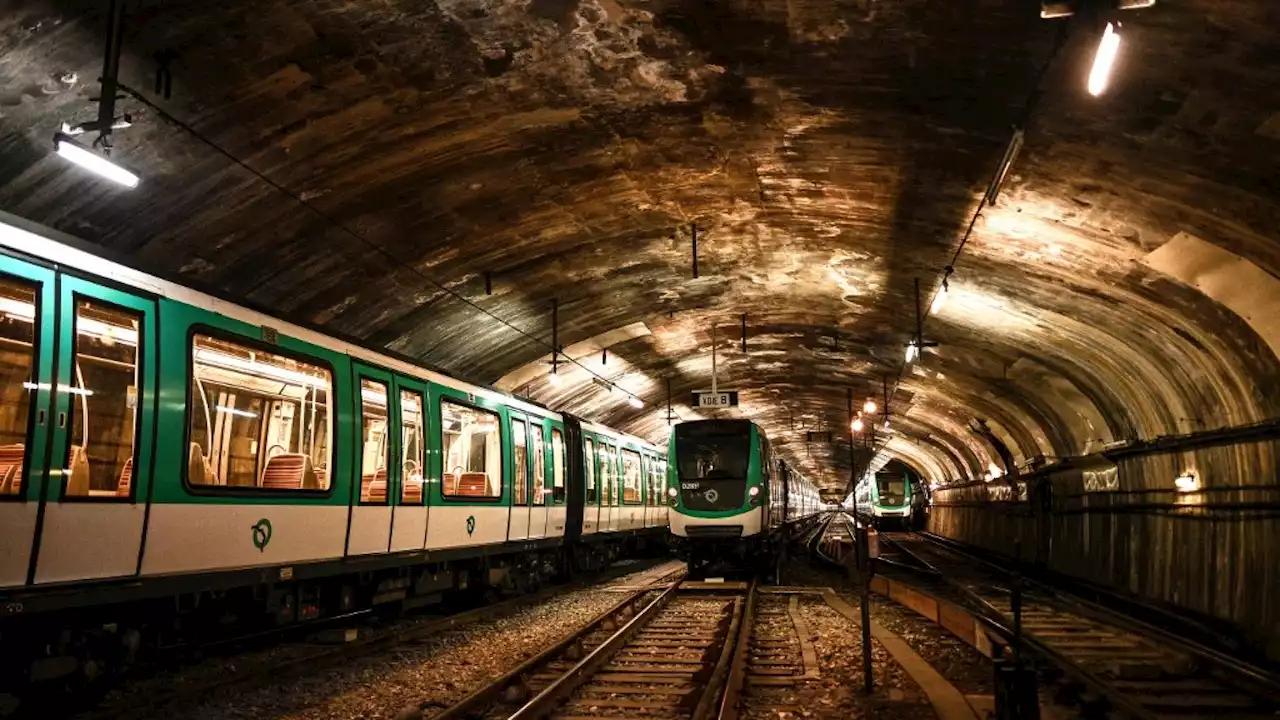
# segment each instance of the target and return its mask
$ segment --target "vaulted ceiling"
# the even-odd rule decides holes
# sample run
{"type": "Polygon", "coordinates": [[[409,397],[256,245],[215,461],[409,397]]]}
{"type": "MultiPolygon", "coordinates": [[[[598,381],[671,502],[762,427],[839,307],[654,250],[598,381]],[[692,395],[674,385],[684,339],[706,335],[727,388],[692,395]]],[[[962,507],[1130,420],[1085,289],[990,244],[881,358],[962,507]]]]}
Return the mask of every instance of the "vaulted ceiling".
{"type": "Polygon", "coordinates": [[[127,191],[95,179],[53,157],[50,138],[60,122],[93,118],[105,32],[106,0],[5,0],[0,17],[0,208],[97,243],[130,262],[363,340],[662,442],[669,386],[679,418],[709,417],[688,407],[689,391],[711,386],[711,332],[716,326],[718,385],[741,391],[736,415],[761,420],[784,453],[832,488],[848,482],[848,447],[804,442],[807,429],[848,437],[847,403],[892,390],[887,451],[940,481],[980,477],[1005,444],[1016,462],[1092,452],[1108,442],[1226,427],[1280,417],[1280,6],[1271,0],[1161,0],[1154,8],[1117,14],[1125,41],[1108,93],[1093,98],[1084,89],[1099,27],[1082,19],[1045,21],[1032,0],[272,0],[234,4],[171,0],[129,3],[121,79],[155,106],[125,97],[135,126],[116,133],[116,157],[141,172],[141,186],[127,191]],[[904,369],[904,347],[915,327],[914,279],[920,279],[926,309],[1038,84],[1021,153],[996,206],[983,209],[948,282],[947,304],[926,319],[924,358],[904,369]],[[560,385],[547,383],[553,299],[568,359],[560,385]],[[171,57],[172,97],[155,93],[156,57],[171,57]],[[591,380],[594,372],[647,401],[639,410],[591,380]],[[699,277],[691,267],[696,227],[699,277]]]}

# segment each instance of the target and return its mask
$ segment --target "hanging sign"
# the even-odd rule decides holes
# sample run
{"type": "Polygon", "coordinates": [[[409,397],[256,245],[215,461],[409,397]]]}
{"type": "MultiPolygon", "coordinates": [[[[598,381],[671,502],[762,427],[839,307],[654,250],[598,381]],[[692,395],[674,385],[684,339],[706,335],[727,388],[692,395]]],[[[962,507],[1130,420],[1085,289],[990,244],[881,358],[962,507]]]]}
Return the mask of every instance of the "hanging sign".
{"type": "Polygon", "coordinates": [[[692,403],[693,407],[698,408],[711,408],[730,407],[738,405],[738,391],[734,390],[720,390],[716,392],[706,391],[694,391],[692,403]]]}

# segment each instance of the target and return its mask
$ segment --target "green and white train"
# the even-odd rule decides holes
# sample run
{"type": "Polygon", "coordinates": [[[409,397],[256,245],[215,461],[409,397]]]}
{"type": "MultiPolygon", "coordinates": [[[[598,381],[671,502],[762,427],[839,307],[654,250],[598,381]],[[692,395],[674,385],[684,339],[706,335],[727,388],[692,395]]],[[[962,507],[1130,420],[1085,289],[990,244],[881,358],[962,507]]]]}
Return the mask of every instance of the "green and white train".
{"type": "Polygon", "coordinates": [[[816,487],[786,463],[774,458],[767,434],[755,423],[745,419],[688,421],[674,426],[667,451],[671,459],[668,494],[673,504],[669,525],[677,547],[685,553],[692,569],[717,561],[740,565],[766,564],[778,547],[781,528],[815,517],[823,507],[816,487]]]}
{"type": "Polygon", "coordinates": [[[406,362],[125,267],[83,249],[78,241],[0,213],[0,632],[0,665],[5,679],[73,674],[155,643],[223,632],[227,624],[289,623],[384,604],[423,605],[452,592],[482,587],[518,591],[572,567],[597,567],[648,536],[664,542],[669,510],[663,501],[664,451],[637,438],[406,362]]]}

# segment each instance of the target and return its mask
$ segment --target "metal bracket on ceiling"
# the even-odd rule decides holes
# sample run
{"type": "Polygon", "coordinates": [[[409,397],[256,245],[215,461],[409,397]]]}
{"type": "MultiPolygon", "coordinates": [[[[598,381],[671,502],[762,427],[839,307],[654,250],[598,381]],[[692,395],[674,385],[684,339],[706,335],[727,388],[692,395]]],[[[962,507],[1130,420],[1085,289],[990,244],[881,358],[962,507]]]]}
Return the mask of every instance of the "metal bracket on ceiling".
{"type": "Polygon", "coordinates": [[[1088,8],[1127,10],[1144,9],[1156,5],[1156,0],[1041,0],[1041,19],[1053,19],[1071,16],[1088,8]]]}

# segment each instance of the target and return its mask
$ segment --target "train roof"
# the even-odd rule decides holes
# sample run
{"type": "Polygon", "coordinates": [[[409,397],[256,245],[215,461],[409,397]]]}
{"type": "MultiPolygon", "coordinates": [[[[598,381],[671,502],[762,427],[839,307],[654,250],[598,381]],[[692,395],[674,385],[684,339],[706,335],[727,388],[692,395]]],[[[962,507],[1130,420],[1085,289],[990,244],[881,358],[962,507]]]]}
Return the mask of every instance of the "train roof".
{"type": "Polygon", "coordinates": [[[79,239],[0,210],[0,246],[65,267],[101,276],[122,285],[155,295],[183,302],[254,325],[271,327],[288,336],[392,370],[495,401],[540,416],[562,421],[561,414],[541,404],[526,400],[485,385],[458,379],[414,360],[385,350],[376,350],[326,329],[322,330],[300,322],[294,322],[152,274],[140,271],[103,256],[100,250],[79,239]]]}

